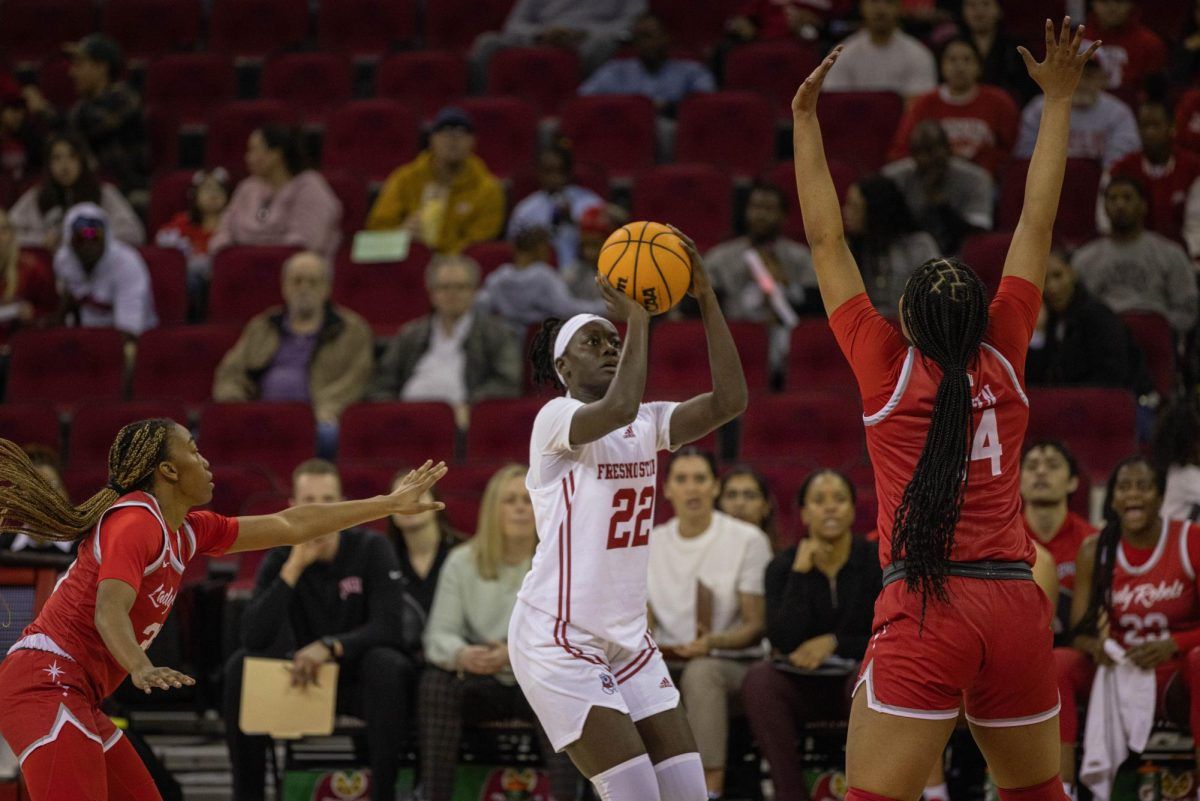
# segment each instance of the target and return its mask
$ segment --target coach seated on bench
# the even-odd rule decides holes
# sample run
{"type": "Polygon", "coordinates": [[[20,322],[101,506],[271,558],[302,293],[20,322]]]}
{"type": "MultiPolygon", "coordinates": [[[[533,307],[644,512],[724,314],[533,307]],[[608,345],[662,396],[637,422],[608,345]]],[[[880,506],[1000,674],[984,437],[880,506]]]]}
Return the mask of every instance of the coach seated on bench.
{"type": "MultiPolygon", "coordinates": [[[[261,801],[264,797],[265,758],[270,738],[243,734],[239,728],[244,656],[292,657],[294,677],[308,681],[323,662],[338,662],[337,711],[342,714],[352,714],[365,719],[374,801],[393,801],[402,738],[409,716],[408,702],[415,684],[420,643],[420,616],[406,613],[412,606],[403,597],[400,567],[393,549],[385,537],[362,529],[348,529],[298,546],[277,548],[267,555],[259,571],[254,592],[241,620],[242,649],[234,654],[226,666],[224,712],[236,801],[261,801]]],[[[337,467],[325,460],[311,459],[298,466],[293,475],[293,504],[340,502],[343,498],[337,467]]]]}

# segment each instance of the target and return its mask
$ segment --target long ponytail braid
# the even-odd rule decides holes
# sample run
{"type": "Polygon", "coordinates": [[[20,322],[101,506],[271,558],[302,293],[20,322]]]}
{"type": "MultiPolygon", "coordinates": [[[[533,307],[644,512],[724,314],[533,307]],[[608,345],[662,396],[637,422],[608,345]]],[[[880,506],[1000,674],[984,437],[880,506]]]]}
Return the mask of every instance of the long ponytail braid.
{"type": "Polygon", "coordinates": [[[892,541],[892,560],[905,560],[907,588],[922,595],[922,617],[930,596],[945,602],[948,564],[967,483],[970,450],[975,431],[968,369],[975,361],[989,320],[985,288],[973,271],[959,260],[940,258],[925,263],[912,275],[904,292],[902,314],[910,338],[923,356],[935,361],[944,372],[935,396],[929,429],[920,458],[895,514],[892,541]]]}
{"type": "Polygon", "coordinates": [[[107,485],[78,506],[72,505],[37,471],[24,451],[8,439],[0,439],[0,533],[25,533],[41,540],[74,541],[85,535],[121,495],[134,490],[152,489],[155,470],[160,462],[166,459],[170,433],[176,424],[170,419],[156,418],[134,422],[121,429],[109,450],[107,485]]]}

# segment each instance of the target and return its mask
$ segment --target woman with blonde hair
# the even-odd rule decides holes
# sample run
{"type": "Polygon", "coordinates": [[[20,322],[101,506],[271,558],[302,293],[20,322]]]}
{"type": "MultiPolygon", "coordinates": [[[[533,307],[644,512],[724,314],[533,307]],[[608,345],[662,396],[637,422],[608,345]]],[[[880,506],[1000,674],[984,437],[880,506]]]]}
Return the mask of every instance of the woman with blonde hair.
{"type": "Polygon", "coordinates": [[[7,213],[0,208],[0,347],[20,326],[50,319],[57,311],[58,299],[53,273],[48,264],[27,251],[21,250],[7,213]]]}
{"type": "MultiPolygon", "coordinates": [[[[450,801],[463,724],[519,718],[535,722],[535,717],[513,677],[506,643],[509,621],[523,578],[529,570],[537,542],[532,503],[525,485],[526,467],[508,464],[492,476],[483,494],[475,537],[451,551],[442,568],[424,638],[426,662],[418,695],[422,784],[425,801],[450,801]]],[[[542,754],[551,776],[553,795],[560,799],[575,798],[578,775],[567,757],[555,753],[539,725],[537,729],[542,754]]]]}

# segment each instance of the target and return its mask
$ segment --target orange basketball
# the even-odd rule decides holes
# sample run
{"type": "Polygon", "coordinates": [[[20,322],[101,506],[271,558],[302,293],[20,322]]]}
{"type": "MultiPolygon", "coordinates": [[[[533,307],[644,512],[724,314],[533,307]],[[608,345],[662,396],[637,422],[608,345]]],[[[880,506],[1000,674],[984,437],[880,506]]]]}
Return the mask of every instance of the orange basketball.
{"type": "Polygon", "coordinates": [[[642,304],[651,315],[666,313],[683,298],[691,283],[691,262],[680,238],[665,225],[655,222],[639,221],[626,224],[612,233],[601,248],[597,270],[616,288],[642,304]]]}

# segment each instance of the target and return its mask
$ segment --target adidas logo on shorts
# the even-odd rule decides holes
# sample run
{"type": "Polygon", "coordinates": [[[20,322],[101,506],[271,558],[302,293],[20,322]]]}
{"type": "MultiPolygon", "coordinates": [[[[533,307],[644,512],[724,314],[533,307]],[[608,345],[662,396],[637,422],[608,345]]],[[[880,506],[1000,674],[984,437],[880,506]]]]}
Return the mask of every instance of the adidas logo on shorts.
{"type": "Polygon", "coordinates": [[[637,438],[633,430],[632,425],[631,425],[626,428],[622,438],[626,439],[637,438]]]}

